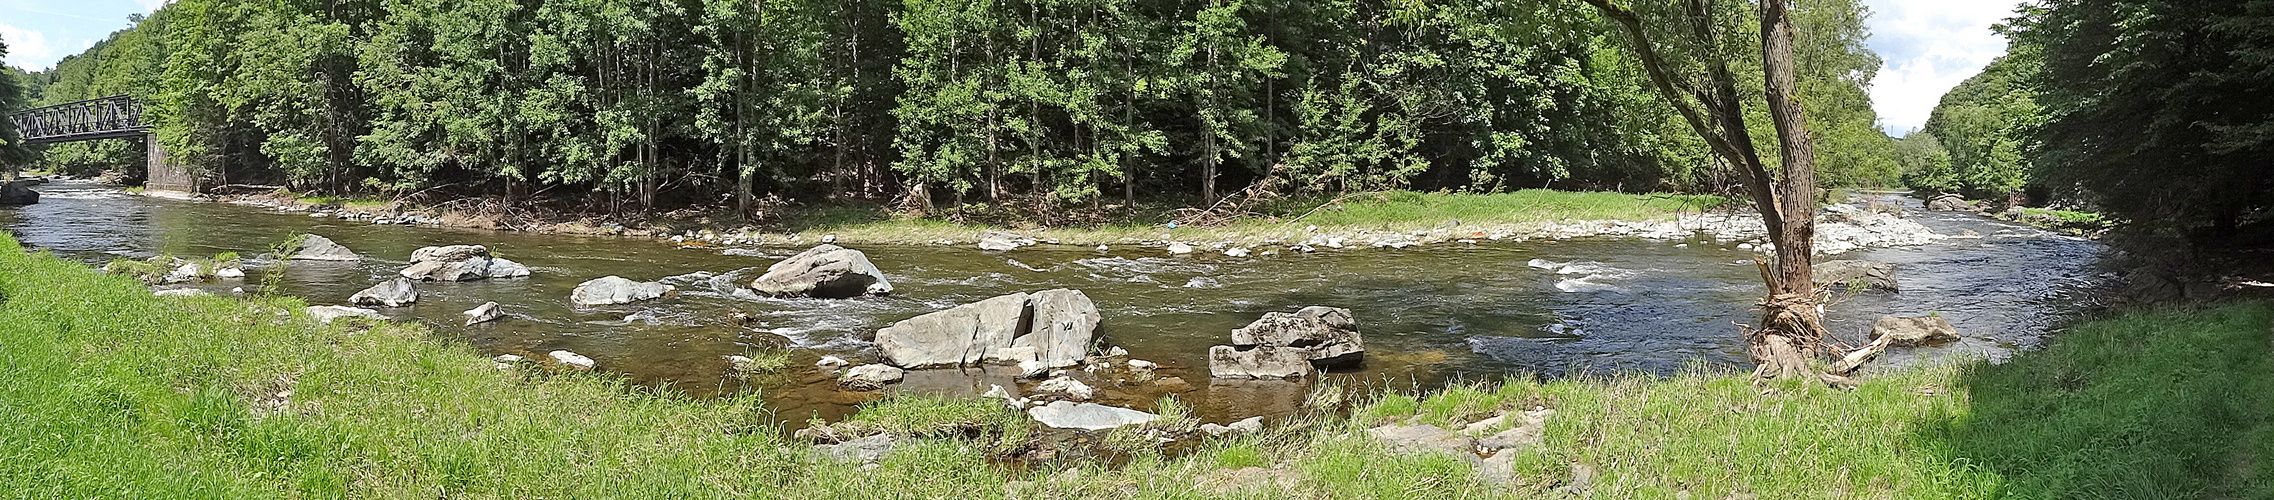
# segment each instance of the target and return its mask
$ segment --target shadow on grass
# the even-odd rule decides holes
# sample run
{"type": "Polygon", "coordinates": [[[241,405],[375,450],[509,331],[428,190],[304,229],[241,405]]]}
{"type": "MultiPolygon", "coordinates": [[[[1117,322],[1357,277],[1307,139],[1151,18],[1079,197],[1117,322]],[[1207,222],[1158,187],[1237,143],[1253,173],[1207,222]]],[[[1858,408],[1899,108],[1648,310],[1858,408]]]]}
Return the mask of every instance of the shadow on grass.
{"type": "Polygon", "coordinates": [[[2199,308],[2173,308],[2088,323],[2062,335],[2042,351],[2026,353],[2007,364],[1977,366],[1960,379],[1972,402],[1971,413],[1922,426],[1922,443],[1942,444],[1936,452],[1952,463],[1966,464],[1997,478],[1992,496],[2035,498],[2274,498],[2274,359],[2268,342],[2274,339],[2274,307],[2261,302],[2199,308]]]}

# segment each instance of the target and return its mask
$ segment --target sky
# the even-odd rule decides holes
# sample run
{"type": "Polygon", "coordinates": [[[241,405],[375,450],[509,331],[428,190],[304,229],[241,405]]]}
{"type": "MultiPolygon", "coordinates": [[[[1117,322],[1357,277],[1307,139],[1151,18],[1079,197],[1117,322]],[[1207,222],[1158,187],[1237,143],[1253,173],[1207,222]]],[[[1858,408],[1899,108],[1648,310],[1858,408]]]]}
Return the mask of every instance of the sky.
{"type": "MultiPolygon", "coordinates": [[[[1873,13],[1866,23],[1873,34],[1867,43],[1886,63],[1872,83],[1871,95],[1884,129],[1898,137],[1921,126],[1943,93],[1974,74],[2005,50],[2005,39],[1991,32],[1988,27],[2011,16],[2017,0],[1864,0],[1873,13]]],[[[46,69],[65,56],[79,53],[113,31],[128,27],[127,15],[150,12],[172,0],[0,0],[0,38],[10,47],[5,63],[29,69],[46,69]]]]}

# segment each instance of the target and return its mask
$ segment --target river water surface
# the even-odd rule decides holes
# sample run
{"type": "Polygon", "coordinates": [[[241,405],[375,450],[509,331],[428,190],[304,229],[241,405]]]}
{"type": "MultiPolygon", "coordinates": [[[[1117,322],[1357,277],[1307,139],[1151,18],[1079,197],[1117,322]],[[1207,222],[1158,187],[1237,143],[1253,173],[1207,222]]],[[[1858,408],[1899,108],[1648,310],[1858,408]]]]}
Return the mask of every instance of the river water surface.
{"type": "MultiPolygon", "coordinates": [[[[1456,381],[1525,373],[1558,376],[1579,372],[1675,372],[1693,364],[1738,367],[1747,361],[1736,323],[1752,323],[1762,286],[1748,253],[1703,239],[1684,241],[1628,239],[1463,243],[1234,258],[1218,254],[1171,256],[1158,247],[1123,246],[1108,250],[1046,245],[999,253],[959,247],[858,245],[895,285],[894,296],[843,300],[760,298],[736,288],[801,247],[691,249],[648,238],[580,236],[372,224],[243,206],[142,197],[92,183],[65,181],[42,186],[42,203],[0,210],[0,225],[25,244],[100,265],[115,257],[256,255],[294,233],[320,233],[366,256],[361,263],[292,262],[280,290],[315,304],[336,304],[404,267],[412,250],[429,245],[478,244],[532,268],[532,278],[422,284],[418,304],[381,311],[394,319],[426,322],[440,335],[462,339],[484,353],[538,357],[559,348],[593,357],[601,370],[700,396],[756,390],[789,425],[817,416],[833,421],[879,393],[841,391],[812,361],[830,353],[860,362],[878,357],[868,339],[880,327],[912,316],[1011,292],[1073,287],[1086,293],[1101,308],[1103,339],[1189,383],[1189,388],[1099,379],[1105,403],[1147,408],[1162,394],[1177,393],[1210,422],[1291,411],[1304,391],[1302,384],[1210,381],[1204,352],[1262,314],[1316,304],[1349,308],[1359,322],[1368,352],[1363,368],[1327,376],[1354,385],[1425,389],[1456,381]],[[579,282],[607,275],[672,283],[680,292],[662,300],[587,309],[569,305],[568,294],[579,282]],[[723,356],[789,350],[791,367],[776,375],[736,376],[723,356]],[[487,301],[499,302],[509,318],[464,328],[458,313],[487,301]]],[[[1955,346],[1894,352],[1891,366],[1969,354],[1996,358],[2037,343],[2096,279],[2102,245],[1968,214],[1918,212],[1916,200],[1887,198],[1910,205],[1913,219],[1942,234],[1979,233],[1920,246],[1866,249],[1836,257],[1896,262],[1901,293],[1869,293],[1831,305],[1827,325],[1842,338],[1859,338],[1878,315],[1941,313],[1967,338],[1955,346]]],[[[897,390],[972,392],[1012,381],[1001,373],[915,372],[897,390]]],[[[211,285],[217,291],[258,287],[266,262],[253,259],[245,281],[211,285]]]]}

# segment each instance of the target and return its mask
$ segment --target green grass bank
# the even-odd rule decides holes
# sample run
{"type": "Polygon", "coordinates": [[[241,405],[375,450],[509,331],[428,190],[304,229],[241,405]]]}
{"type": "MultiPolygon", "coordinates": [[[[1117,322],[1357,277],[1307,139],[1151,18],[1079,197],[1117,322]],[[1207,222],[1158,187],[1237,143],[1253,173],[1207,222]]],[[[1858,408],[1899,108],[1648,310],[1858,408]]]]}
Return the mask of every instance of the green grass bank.
{"type": "MultiPolygon", "coordinates": [[[[878,402],[853,418],[857,427],[913,435],[873,467],[810,456],[807,445],[782,438],[755,396],[703,401],[629,386],[609,374],[558,374],[530,367],[501,370],[463,343],[433,337],[416,325],[345,321],[317,326],[290,298],[156,297],[131,277],[100,274],[76,262],[0,245],[0,498],[1438,498],[2012,498],[2273,498],[2274,308],[2256,303],[2142,312],[2080,324],[2047,346],[2002,365],[1965,363],[1875,376],[1851,392],[1800,384],[1755,388],[1743,375],[1707,370],[1681,376],[1542,381],[1518,378],[1419,395],[1316,393],[1317,409],[1252,435],[1206,442],[1173,458],[1128,431],[1099,436],[1126,452],[1119,466],[1092,460],[1007,466],[989,458],[1034,432],[1023,416],[991,404],[913,398],[878,402]],[[1514,484],[1485,483],[1469,465],[1446,455],[1395,455],[1363,432],[1385,422],[1457,426],[1504,411],[1552,407],[1539,443],[1516,455],[1514,484]]],[[[1171,418],[1162,429],[1190,428],[1190,419],[1171,418]]]]}

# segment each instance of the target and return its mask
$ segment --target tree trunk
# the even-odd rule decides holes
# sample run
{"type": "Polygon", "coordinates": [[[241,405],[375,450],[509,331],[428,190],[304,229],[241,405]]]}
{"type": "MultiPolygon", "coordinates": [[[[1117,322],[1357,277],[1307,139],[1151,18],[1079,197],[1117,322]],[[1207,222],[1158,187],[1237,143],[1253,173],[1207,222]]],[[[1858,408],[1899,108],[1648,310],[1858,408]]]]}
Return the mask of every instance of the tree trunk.
{"type": "Polygon", "coordinates": [[[1707,83],[1688,96],[1679,88],[1634,11],[1606,0],[1584,0],[1624,29],[1654,86],[1717,156],[1734,166],[1763,219],[1775,249],[1776,263],[1756,260],[1767,290],[1760,325],[1746,334],[1757,365],[1756,378],[1815,378],[1820,375],[1810,362],[1822,355],[1825,333],[1816,304],[1816,294],[1810,274],[1816,187],[1812,142],[1799,101],[1794,97],[1796,73],[1793,53],[1794,32],[1785,0],[1763,0],[1760,17],[1766,100],[1780,144],[1781,177],[1769,172],[1753,143],[1736,86],[1713,29],[1712,1],[1690,0],[1681,15],[1687,20],[1691,45],[1701,49],[1707,83]]]}

